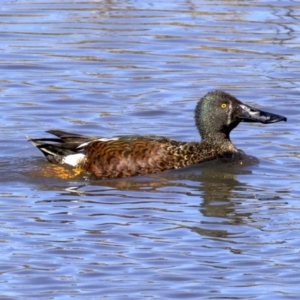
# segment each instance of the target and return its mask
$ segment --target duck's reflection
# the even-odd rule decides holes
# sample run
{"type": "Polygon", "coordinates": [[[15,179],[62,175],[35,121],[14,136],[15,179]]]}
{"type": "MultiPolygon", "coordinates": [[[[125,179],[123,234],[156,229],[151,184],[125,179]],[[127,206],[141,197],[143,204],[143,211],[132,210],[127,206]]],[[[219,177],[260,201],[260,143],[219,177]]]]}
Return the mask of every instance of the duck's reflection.
{"type": "Polygon", "coordinates": [[[158,202],[159,207],[162,201],[167,204],[169,208],[180,207],[187,205],[194,205],[198,206],[199,212],[199,220],[195,220],[198,226],[186,226],[187,222],[183,219],[180,226],[187,228],[199,234],[214,237],[226,237],[228,233],[224,226],[218,226],[218,224],[241,224],[247,216],[236,211],[236,199],[246,198],[247,185],[237,179],[244,175],[251,174],[251,166],[258,163],[258,159],[244,155],[242,159],[226,162],[218,160],[174,171],[157,174],[150,177],[132,177],[127,179],[113,180],[103,180],[83,182],[73,182],[74,186],[68,187],[61,193],[61,187],[57,187],[61,194],[54,200],[42,200],[45,201],[61,201],[66,198],[74,204],[74,201],[83,206],[88,203],[110,203],[116,199],[117,203],[125,201],[129,204],[141,206],[144,203],[149,206],[149,203],[158,202]],[[195,198],[200,198],[195,205],[195,198]],[[187,202],[191,199],[191,203],[187,202]]]}

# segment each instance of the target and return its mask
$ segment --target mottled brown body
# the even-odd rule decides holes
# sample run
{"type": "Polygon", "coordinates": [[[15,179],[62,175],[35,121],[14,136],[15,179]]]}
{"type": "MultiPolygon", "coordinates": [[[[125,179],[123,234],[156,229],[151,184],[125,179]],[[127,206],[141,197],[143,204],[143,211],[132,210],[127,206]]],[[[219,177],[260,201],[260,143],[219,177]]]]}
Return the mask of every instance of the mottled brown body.
{"type": "Polygon", "coordinates": [[[192,142],[180,142],[164,138],[148,138],[138,137],[140,138],[102,141],[95,141],[88,144],[85,149],[86,157],[82,164],[82,169],[89,172],[100,179],[117,178],[157,173],[162,171],[180,168],[202,162],[214,159],[228,154],[237,152],[236,148],[229,142],[228,145],[207,144],[192,142]]]}

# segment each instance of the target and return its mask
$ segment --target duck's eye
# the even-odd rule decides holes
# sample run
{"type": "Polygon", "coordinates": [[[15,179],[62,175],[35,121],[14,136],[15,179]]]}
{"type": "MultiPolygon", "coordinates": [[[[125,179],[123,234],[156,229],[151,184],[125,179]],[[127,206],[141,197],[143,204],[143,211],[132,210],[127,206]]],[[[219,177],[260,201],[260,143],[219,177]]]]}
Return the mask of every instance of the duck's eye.
{"type": "Polygon", "coordinates": [[[227,104],[226,103],[222,103],[221,105],[221,109],[222,107],[223,109],[227,107],[227,104]]]}

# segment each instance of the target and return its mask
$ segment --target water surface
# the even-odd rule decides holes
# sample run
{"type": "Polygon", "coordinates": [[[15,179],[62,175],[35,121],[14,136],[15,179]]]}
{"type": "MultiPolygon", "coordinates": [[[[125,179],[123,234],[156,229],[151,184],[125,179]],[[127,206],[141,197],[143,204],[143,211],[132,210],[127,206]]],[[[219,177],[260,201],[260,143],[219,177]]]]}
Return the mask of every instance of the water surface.
{"type": "Polygon", "coordinates": [[[0,263],[1,299],[86,299],[234,299],[298,299],[300,294],[299,241],[300,236],[299,125],[299,6],[297,1],[215,1],[177,0],[170,2],[136,0],[120,1],[22,0],[12,1],[4,0],[0,12],[0,90],[1,113],[0,196],[0,240],[2,247],[0,263]],[[87,181],[82,177],[64,180],[54,176],[41,153],[26,141],[25,135],[41,138],[46,130],[56,128],[83,134],[106,136],[125,134],[155,134],[188,141],[200,139],[192,119],[196,100],[212,89],[223,89],[253,106],[288,116],[288,123],[265,124],[241,124],[231,135],[233,142],[248,155],[238,163],[211,162],[177,171],[123,180],[87,181]]]}

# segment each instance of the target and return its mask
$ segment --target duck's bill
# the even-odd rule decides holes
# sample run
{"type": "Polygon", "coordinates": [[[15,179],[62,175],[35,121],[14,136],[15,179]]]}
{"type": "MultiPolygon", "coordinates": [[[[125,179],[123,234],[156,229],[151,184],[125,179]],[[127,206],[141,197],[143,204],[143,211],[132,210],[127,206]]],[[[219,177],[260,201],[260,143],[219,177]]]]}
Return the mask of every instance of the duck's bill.
{"type": "Polygon", "coordinates": [[[264,124],[273,123],[281,121],[287,121],[287,118],[283,116],[263,111],[260,110],[244,104],[240,104],[241,110],[241,112],[239,117],[240,117],[242,121],[247,122],[259,122],[264,124]]]}

